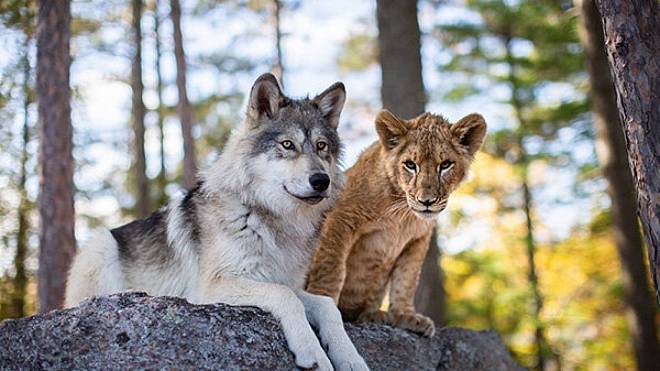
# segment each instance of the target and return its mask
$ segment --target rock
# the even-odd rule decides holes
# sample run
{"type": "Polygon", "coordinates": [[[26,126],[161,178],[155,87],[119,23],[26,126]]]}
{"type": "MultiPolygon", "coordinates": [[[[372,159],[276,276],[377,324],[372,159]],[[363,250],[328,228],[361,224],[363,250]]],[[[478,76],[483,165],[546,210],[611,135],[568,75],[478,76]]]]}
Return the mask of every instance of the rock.
{"type": "MultiPolygon", "coordinates": [[[[179,298],[165,297],[151,297],[141,293],[125,293],[87,300],[77,307],[0,323],[0,370],[30,369],[80,369],[95,370],[157,369],[295,370],[292,354],[287,349],[285,339],[277,321],[267,313],[253,307],[234,307],[221,304],[197,306],[179,298]]],[[[376,324],[359,325],[346,324],[346,328],[358,350],[373,370],[517,370],[522,369],[512,359],[495,332],[489,331],[477,331],[455,328],[440,329],[433,338],[424,338],[404,330],[376,324]]]]}

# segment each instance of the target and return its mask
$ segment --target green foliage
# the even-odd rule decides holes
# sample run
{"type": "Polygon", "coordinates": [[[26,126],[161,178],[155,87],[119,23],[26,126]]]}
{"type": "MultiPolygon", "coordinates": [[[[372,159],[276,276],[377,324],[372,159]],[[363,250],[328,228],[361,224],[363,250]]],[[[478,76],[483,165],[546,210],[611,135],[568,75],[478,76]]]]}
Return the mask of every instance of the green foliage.
{"type": "MultiPolygon", "coordinates": [[[[451,53],[451,60],[440,68],[444,71],[458,73],[469,76],[479,76],[488,80],[491,88],[506,87],[511,93],[509,104],[516,104],[520,111],[519,124],[527,130],[546,122],[558,123],[566,122],[587,111],[587,104],[577,102],[586,99],[576,87],[584,78],[584,62],[577,34],[575,17],[564,9],[560,1],[529,1],[511,2],[500,0],[467,0],[467,8],[481,16],[481,22],[473,23],[463,22],[438,25],[435,31],[442,43],[451,53]],[[550,109],[544,99],[545,92],[557,82],[569,84],[568,88],[574,90],[574,96],[568,104],[555,104],[555,116],[547,116],[550,109]],[[539,116],[535,114],[540,105],[546,116],[539,116]]],[[[462,84],[449,93],[450,97],[460,98],[481,90],[475,87],[462,84]]]]}
{"type": "Polygon", "coordinates": [[[5,0],[0,3],[0,20],[4,27],[18,30],[24,34],[31,38],[36,28],[36,20],[37,2],[34,0],[5,0]]]}
{"type": "Polygon", "coordinates": [[[469,97],[480,93],[479,89],[473,85],[467,84],[457,84],[452,87],[443,97],[445,101],[450,102],[458,102],[463,100],[469,97]]]}
{"type": "MultiPolygon", "coordinates": [[[[440,67],[443,72],[464,77],[444,95],[451,101],[461,100],[476,93],[507,92],[507,97],[501,103],[511,108],[511,116],[506,125],[492,127],[484,150],[493,156],[489,160],[490,166],[474,169],[489,175],[477,176],[469,190],[492,202],[494,214],[490,217],[499,219],[492,227],[500,241],[448,257],[443,264],[447,273],[449,312],[449,324],[496,328],[524,366],[535,367],[540,353],[547,363],[578,365],[590,358],[594,359],[603,356],[595,350],[591,353],[572,353],[565,331],[577,335],[587,319],[596,314],[585,308],[567,306],[584,316],[584,321],[573,321],[550,312],[565,297],[560,289],[583,291],[566,282],[562,285],[556,282],[562,279],[561,267],[551,264],[553,260],[564,259],[565,266],[586,265],[583,270],[601,278],[606,277],[594,271],[588,260],[583,262],[578,259],[595,252],[581,250],[575,255],[576,244],[589,242],[590,247],[598,236],[574,235],[559,245],[543,243],[526,226],[525,213],[530,218],[534,231],[544,230],[544,226],[534,207],[536,191],[544,185],[536,174],[544,174],[549,167],[567,167],[579,173],[579,164],[571,160],[574,148],[567,148],[561,143],[562,133],[570,132],[575,143],[590,141],[591,137],[583,138],[580,124],[588,113],[589,103],[584,92],[585,81],[584,61],[576,30],[576,18],[562,1],[467,0],[466,7],[478,16],[479,21],[437,25],[435,33],[451,54],[449,61],[440,67]],[[543,328],[547,342],[536,349],[534,332],[537,327],[543,328]],[[538,282],[528,278],[528,258],[536,262],[538,282]],[[540,292],[546,306],[539,312],[535,306],[535,289],[540,292]],[[509,167],[507,177],[493,176],[494,166],[509,167]],[[524,187],[531,188],[531,202],[523,201],[524,187]]],[[[602,290],[618,286],[615,279],[594,279],[585,284],[591,289],[602,290]]],[[[613,248],[611,243],[597,251],[610,256],[613,248]]],[[[613,316],[619,322],[622,313],[615,310],[613,316]]],[[[612,344],[621,345],[621,340],[611,339],[612,344]]]]}
{"type": "Polygon", "coordinates": [[[357,33],[352,35],[345,41],[341,51],[337,58],[337,65],[341,71],[362,71],[377,63],[378,53],[376,39],[374,35],[365,32],[363,33],[357,33]]]}

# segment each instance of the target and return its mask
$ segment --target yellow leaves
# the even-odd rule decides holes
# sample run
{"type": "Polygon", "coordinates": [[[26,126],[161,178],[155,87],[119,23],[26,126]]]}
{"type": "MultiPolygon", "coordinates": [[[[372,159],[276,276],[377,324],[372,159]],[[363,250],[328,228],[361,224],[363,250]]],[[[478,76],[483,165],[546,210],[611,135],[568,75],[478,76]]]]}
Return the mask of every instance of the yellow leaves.
{"type": "MultiPolygon", "coordinates": [[[[621,290],[619,260],[609,228],[603,232],[577,231],[560,243],[540,245],[537,250],[536,258],[540,287],[545,299],[541,319],[549,343],[554,353],[560,354],[565,369],[629,369],[633,368],[632,353],[628,339],[621,290]]],[[[533,362],[534,347],[533,338],[534,325],[528,279],[522,221],[512,215],[507,228],[496,229],[496,236],[471,250],[444,255],[442,264],[446,279],[449,324],[477,328],[495,328],[522,363],[533,362]]],[[[506,225],[502,219],[498,225],[506,225]]]]}
{"type": "MultiPolygon", "coordinates": [[[[525,216],[519,206],[521,202],[519,171],[507,161],[481,152],[475,160],[471,176],[451,198],[449,206],[450,214],[459,216],[447,230],[472,236],[470,249],[458,252],[452,249],[452,235],[448,235],[447,251],[442,260],[448,304],[447,313],[449,324],[474,328],[494,328],[499,332],[516,357],[523,365],[533,366],[535,359],[533,300],[528,275],[528,263],[524,237],[526,233],[525,216]]],[[[632,352],[627,333],[622,293],[619,260],[613,241],[610,220],[600,211],[593,216],[593,226],[575,230],[561,242],[554,242],[548,237],[538,239],[535,260],[541,293],[544,298],[544,307],[539,315],[551,352],[560,356],[563,369],[632,369],[632,352]]],[[[544,161],[534,161],[528,167],[530,182],[540,187],[552,181],[552,173],[544,161]]],[[[554,226],[544,225],[533,215],[536,237],[543,237],[554,226]]]]}
{"type": "Polygon", "coordinates": [[[477,154],[471,169],[471,173],[467,181],[463,184],[458,192],[461,194],[472,194],[480,188],[492,189],[496,188],[512,190],[518,186],[519,180],[512,166],[504,160],[483,152],[477,154]]]}

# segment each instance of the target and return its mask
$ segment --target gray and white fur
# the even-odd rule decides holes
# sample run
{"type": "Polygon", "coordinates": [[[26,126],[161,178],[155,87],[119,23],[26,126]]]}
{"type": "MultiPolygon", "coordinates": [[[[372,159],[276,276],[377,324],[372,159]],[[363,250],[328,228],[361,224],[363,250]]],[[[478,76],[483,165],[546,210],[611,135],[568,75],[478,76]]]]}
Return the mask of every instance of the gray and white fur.
{"type": "Polygon", "coordinates": [[[152,295],[178,296],[199,304],[222,302],[233,305],[255,306],[271,313],[281,322],[284,333],[297,365],[306,368],[316,366],[322,370],[365,370],[367,366],[346,334],[339,312],[330,298],[310,294],[303,291],[306,272],[315,248],[324,214],[338,198],[344,180],[338,164],[341,147],[336,130],[345,99],[344,84],[336,83],[313,99],[290,99],[283,94],[275,77],[265,73],[255,81],[251,91],[245,121],[232,134],[218,160],[200,174],[198,187],[148,217],[99,234],[80,249],[70,270],[65,304],[72,307],[87,297],[129,290],[144,291],[152,295]],[[321,344],[311,327],[318,328],[321,344]]]}

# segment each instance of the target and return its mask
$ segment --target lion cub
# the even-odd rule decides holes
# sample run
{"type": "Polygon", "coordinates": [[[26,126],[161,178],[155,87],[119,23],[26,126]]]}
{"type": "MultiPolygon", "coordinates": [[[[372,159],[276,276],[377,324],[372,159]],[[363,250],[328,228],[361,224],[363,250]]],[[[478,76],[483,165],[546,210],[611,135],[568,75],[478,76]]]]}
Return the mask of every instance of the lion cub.
{"type": "Polygon", "coordinates": [[[329,213],[322,229],[319,248],[315,254],[307,278],[307,291],[334,298],[346,320],[381,322],[409,329],[431,337],[436,327],[431,319],[416,312],[413,303],[423,260],[427,252],[436,216],[446,207],[448,198],[466,176],[475,154],[482,145],[486,131],[486,123],[480,114],[470,114],[452,125],[440,116],[425,113],[411,120],[401,119],[384,109],[375,120],[379,141],[371,145],[348,171],[346,188],[337,204],[329,213]],[[379,309],[389,283],[389,310],[386,314],[379,309]]]}

